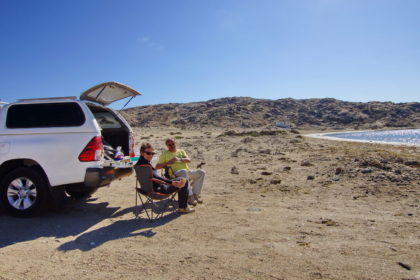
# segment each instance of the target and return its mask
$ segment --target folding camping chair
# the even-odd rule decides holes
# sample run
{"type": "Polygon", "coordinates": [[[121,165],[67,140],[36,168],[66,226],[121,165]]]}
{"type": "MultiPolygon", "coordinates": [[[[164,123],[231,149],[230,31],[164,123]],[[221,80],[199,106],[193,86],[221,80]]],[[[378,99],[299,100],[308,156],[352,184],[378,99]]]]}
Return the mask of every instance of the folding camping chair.
{"type": "Polygon", "coordinates": [[[135,216],[138,217],[141,211],[144,210],[150,222],[151,222],[163,216],[163,215],[169,208],[169,206],[172,206],[172,214],[176,209],[175,200],[174,202],[175,196],[178,192],[176,192],[169,194],[164,194],[153,191],[153,183],[152,181],[153,171],[150,165],[135,165],[134,169],[136,173],[136,185],[135,189],[136,193],[135,206],[135,216]],[[164,204],[160,207],[154,204],[161,201],[164,204]],[[139,199],[142,205],[138,205],[138,201],[139,199]],[[147,209],[149,204],[151,209],[147,209]],[[153,217],[155,212],[157,216],[153,217]],[[141,197],[144,196],[145,200],[141,197]]]}

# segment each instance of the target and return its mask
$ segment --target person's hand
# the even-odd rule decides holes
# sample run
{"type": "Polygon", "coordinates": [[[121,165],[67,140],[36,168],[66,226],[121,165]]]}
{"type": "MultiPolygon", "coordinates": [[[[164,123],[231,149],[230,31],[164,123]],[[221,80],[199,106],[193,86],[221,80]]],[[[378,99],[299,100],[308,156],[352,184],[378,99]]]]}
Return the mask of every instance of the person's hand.
{"type": "Polygon", "coordinates": [[[167,162],[167,165],[170,165],[176,162],[178,158],[176,157],[173,158],[167,162]]]}
{"type": "Polygon", "coordinates": [[[175,157],[173,158],[166,163],[169,165],[170,165],[176,162],[182,162],[182,158],[178,157],[175,157]]]}
{"type": "Polygon", "coordinates": [[[174,187],[181,188],[185,185],[183,181],[181,180],[176,180],[172,181],[172,184],[174,187]]]}

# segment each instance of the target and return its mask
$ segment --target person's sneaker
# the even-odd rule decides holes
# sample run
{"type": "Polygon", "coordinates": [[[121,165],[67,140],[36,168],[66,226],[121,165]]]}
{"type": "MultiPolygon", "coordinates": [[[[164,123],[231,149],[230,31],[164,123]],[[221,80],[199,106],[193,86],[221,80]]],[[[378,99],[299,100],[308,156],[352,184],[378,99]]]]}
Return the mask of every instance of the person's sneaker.
{"type": "Polygon", "coordinates": [[[192,195],[191,194],[188,198],[188,204],[194,206],[198,205],[197,204],[197,203],[194,196],[192,195]]]}
{"type": "Polygon", "coordinates": [[[180,213],[190,213],[195,212],[195,209],[193,208],[188,207],[184,208],[179,208],[178,211],[180,213]]]}
{"type": "Polygon", "coordinates": [[[203,204],[203,201],[200,195],[194,194],[195,201],[201,204],[202,202],[203,204]]]}

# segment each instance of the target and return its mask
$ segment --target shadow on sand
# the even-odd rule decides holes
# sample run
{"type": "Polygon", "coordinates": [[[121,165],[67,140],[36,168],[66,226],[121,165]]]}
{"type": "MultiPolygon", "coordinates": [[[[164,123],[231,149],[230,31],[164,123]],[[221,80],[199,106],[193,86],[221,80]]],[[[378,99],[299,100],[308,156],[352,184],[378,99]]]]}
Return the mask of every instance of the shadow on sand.
{"type": "Polygon", "coordinates": [[[56,249],[62,251],[76,250],[87,251],[93,249],[108,241],[134,236],[143,236],[148,238],[152,237],[156,234],[153,229],[177,218],[180,215],[176,213],[167,214],[152,223],[149,222],[147,218],[134,218],[134,213],[132,219],[128,220],[119,220],[109,225],[84,233],[88,229],[106,219],[112,219],[134,211],[134,207],[130,207],[119,211],[120,207],[108,207],[108,203],[104,202],[100,203],[94,203],[95,199],[89,199],[84,201],[79,200],[75,201],[69,200],[61,211],[56,213],[50,212],[38,217],[26,218],[17,218],[11,217],[0,211],[0,249],[18,243],[33,240],[43,237],[54,237],[59,243],[59,239],[71,236],[79,236],[74,240],[62,244],[56,249]]]}

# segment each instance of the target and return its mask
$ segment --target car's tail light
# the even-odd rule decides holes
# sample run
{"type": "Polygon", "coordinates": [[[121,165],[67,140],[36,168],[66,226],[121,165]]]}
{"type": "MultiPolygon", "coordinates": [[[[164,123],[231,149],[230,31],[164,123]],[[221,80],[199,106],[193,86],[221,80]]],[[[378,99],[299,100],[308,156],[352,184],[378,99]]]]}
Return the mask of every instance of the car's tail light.
{"type": "Polygon", "coordinates": [[[103,160],[104,152],[102,138],[101,136],[95,136],[86,146],[83,150],[79,156],[79,160],[82,162],[97,161],[103,160]]]}
{"type": "Polygon", "coordinates": [[[135,140],[132,133],[130,133],[129,138],[129,154],[130,158],[135,157],[135,140]]]}

